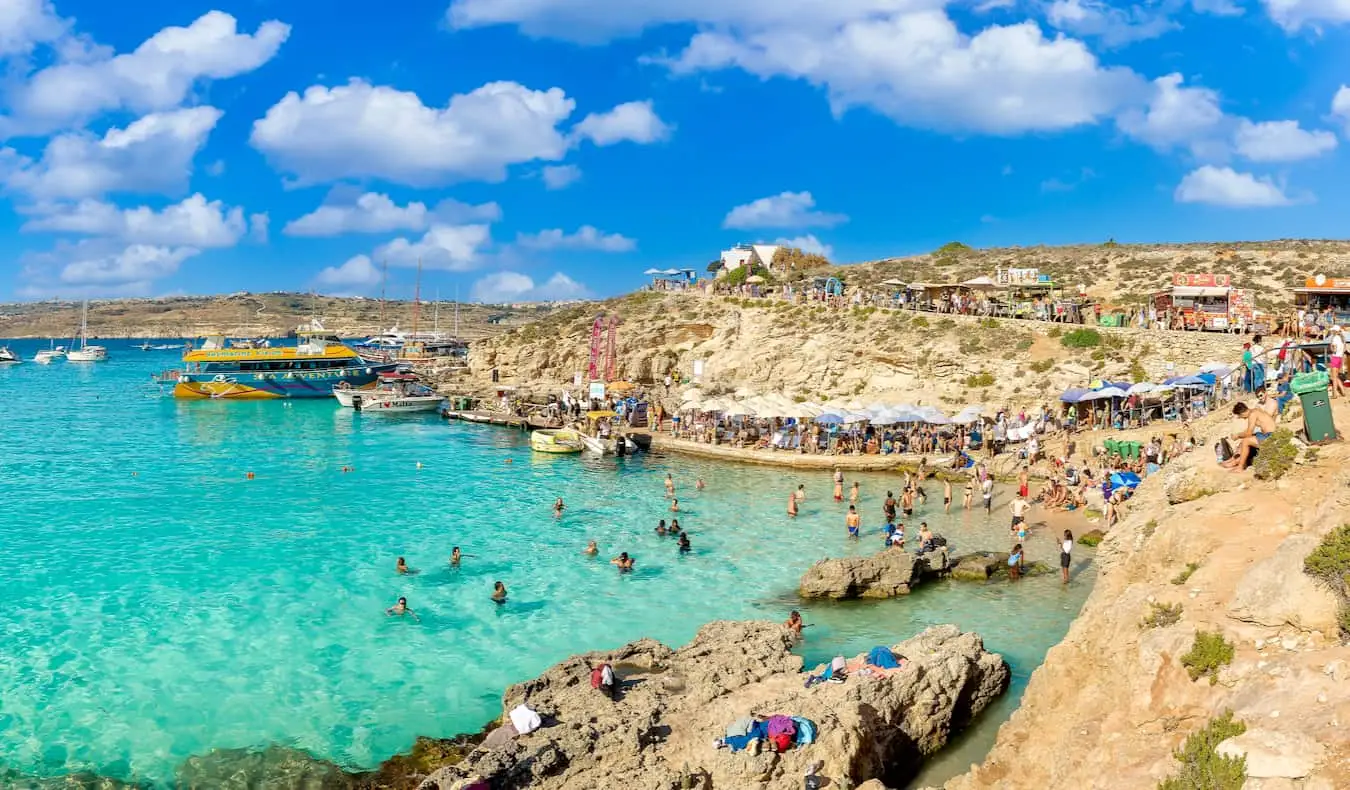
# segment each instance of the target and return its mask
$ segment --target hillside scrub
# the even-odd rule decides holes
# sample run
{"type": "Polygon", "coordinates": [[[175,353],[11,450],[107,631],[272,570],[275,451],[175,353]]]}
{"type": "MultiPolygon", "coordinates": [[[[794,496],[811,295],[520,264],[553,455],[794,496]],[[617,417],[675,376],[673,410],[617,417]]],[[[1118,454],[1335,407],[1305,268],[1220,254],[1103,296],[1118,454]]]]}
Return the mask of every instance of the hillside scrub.
{"type": "Polygon", "coordinates": [[[1291,469],[1298,456],[1298,448],[1293,444],[1294,435],[1290,430],[1282,428],[1277,430],[1260,444],[1256,457],[1252,464],[1253,473],[1256,478],[1271,481],[1280,479],[1291,469]]]}
{"type": "Polygon", "coordinates": [[[1192,648],[1181,657],[1181,663],[1185,666],[1192,681],[1208,676],[1212,685],[1217,684],[1219,670],[1232,662],[1235,654],[1234,646],[1225,640],[1220,632],[1198,631],[1192,648]]]}
{"type": "Polygon", "coordinates": [[[1338,618],[1342,634],[1350,637],[1350,525],[1343,525],[1330,533],[1317,548],[1305,559],[1304,568],[1306,573],[1327,585],[1336,595],[1340,602],[1338,618]]]}
{"type": "Polygon", "coordinates": [[[1094,329],[1087,328],[1073,330],[1061,336],[1060,341],[1065,348],[1095,348],[1101,345],[1103,341],[1101,333],[1094,329]]]}
{"type": "Polygon", "coordinates": [[[1245,757],[1230,758],[1217,754],[1217,747],[1224,741],[1247,732],[1243,721],[1234,721],[1232,711],[1228,710],[1221,716],[1212,720],[1202,729],[1189,736],[1182,748],[1174,752],[1174,756],[1181,764],[1181,768],[1175,776],[1165,780],[1158,785],[1158,790],[1241,790],[1247,779],[1246,762],[1245,757]]]}

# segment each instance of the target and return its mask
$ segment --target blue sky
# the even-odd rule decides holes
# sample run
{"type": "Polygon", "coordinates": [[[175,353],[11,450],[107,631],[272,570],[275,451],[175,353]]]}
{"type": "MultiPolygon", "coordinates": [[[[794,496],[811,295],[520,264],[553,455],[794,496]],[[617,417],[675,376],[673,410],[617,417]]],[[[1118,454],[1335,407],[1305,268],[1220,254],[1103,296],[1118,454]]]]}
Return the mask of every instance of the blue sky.
{"type": "Polygon", "coordinates": [[[1180,0],[1118,5],[1085,0],[407,0],[402,3],[146,0],[129,7],[83,0],[0,0],[1,138],[0,299],[292,290],[376,295],[387,263],[390,295],[411,296],[417,260],[424,266],[423,294],[494,300],[565,298],[630,291],[648,267],[701,267],[732,242],[789,240],[846,262],[925,251],[955,238],[973,245],[1345,236],[1350,94],[1350,7],[1348,0],[1180,0]]]}

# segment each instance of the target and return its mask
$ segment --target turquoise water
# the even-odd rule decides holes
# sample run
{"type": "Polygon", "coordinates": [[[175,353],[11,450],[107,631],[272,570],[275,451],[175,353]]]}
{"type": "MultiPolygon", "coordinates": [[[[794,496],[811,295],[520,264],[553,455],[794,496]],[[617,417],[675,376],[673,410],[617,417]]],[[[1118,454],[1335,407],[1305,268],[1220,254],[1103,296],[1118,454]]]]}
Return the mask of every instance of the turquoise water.
{"type": "MultiPolygon", "coordinates": [[[[167,784],[184,758],[216,748],[288,744],[354,768],[366,768],[410,746],[415,736],[473,731],[497,714],[502,689],[577,651],[612,647],[645,635],[679,645],[711,618],[782,618],[795,606],[811,624],[803,650],[809,661],[899,640],[930,624],[952,622],[977,631],[1014,666],[1016,693],[1049,646],[1060,639],[1092,585],[1086,566],[1065,591],[1054,577],[995,587],[936,583],[903,600],[849,605],[802,605],[792,595],[802,570],[822,556],[875,551],[883,489],[901,485],[895,476],[861,475],[867,541],[849,542],[828,475],[648,456],[620,460],[532,455],[522,434],[504,429],[443,422],[434,416],[394,418],[359,415],[328,402],[177,402],[148,385],[149,374],[177,362],[173,352],[143,352],[115,340],[104,364],[0,367],[8,420],[0,467],[7,502],[0,520],[0,766],[41,776],[81,770],[167,784]],[[672,471],[695,552],[683,557],[651,528],[668,513],[662,485],[672,471]],[[801,481],[809,496],[797,520],[784,516],[785,497],[801,481]],[[383,615],[399,596],[407,596],[421,623],[383,615]],[[625,549],[636,557],[637,571],[621,577],[606,559],[625,549]],[[511,602],[499,608],[488,599],[498,578],[508,585],[511,602]],[[446,562],[456,544],[470,556],[456,572],[446,562]],[[399,555],[421,573],[403,578],[393,572],[399,555]],[[580,554],[589,538],[602,546],[599,561],[580,554]],[[550,514],[557,495],[569,505],[561,521],[550,514]]],[[[942,516],[940,485],[930,485],[931,502],[918,513],[962,550],[1006,547],[1006,512],[942,516]]],[[[983,719],[966,750],[983,749],[1010,703],[983,719]]],[[[1052,537],[1032,537],[1029,557],[1054,559],[1052,537]]],[[[30,359],[38,342],[9,344],[30,359]]]]}

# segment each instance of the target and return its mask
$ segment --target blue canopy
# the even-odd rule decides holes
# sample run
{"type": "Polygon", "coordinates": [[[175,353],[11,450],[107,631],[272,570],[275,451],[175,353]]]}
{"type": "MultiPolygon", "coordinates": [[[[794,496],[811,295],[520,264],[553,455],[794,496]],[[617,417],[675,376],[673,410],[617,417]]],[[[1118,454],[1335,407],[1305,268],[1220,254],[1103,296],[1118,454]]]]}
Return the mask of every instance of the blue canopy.
{"type": "Polygon", "coordinates": [[[1070,388],[1065,390],[1060,397],[1060,401],[1068,403],[1075,403],[1082,399],[1082,397],[1091,391],[1085,388],[1070,388]]]}
{"type": "Polygon", "coordinates": [[[1133,489],[1139,485],[1141,481],[1139,477],[1135,473],[1129,472],[1115,472],[1110,475],[1110,481],[1113,491],[1122,487],[1133,489]]]}

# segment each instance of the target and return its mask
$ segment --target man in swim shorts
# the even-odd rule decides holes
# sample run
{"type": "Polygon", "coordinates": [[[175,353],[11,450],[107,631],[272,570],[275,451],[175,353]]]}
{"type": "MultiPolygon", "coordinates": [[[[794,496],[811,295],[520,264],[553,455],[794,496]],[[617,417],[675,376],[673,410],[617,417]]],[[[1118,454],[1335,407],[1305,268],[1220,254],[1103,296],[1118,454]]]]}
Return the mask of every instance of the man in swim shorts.
{"type": "Polygon", "coordinates": [[[1244,470],[1253,452],[1276,428],[1274,418],[1267,412],[1261,409],[1250,409],[1244,402],[1239,402],[1232,407],[1234,416],[1247,419],[1246,429],[1242,432],[1233,435],[1233,439],[1239,441],[1233,457],[1220,466],[1238,472],[1244,470]]]}
{"type": "Polygon", "coordinates": [[[858,538],[861,520],[859,515],[856,511],[856,507],[850,504],[846,519],[846,523],[848,535],[853,538],[858,538]]]}

